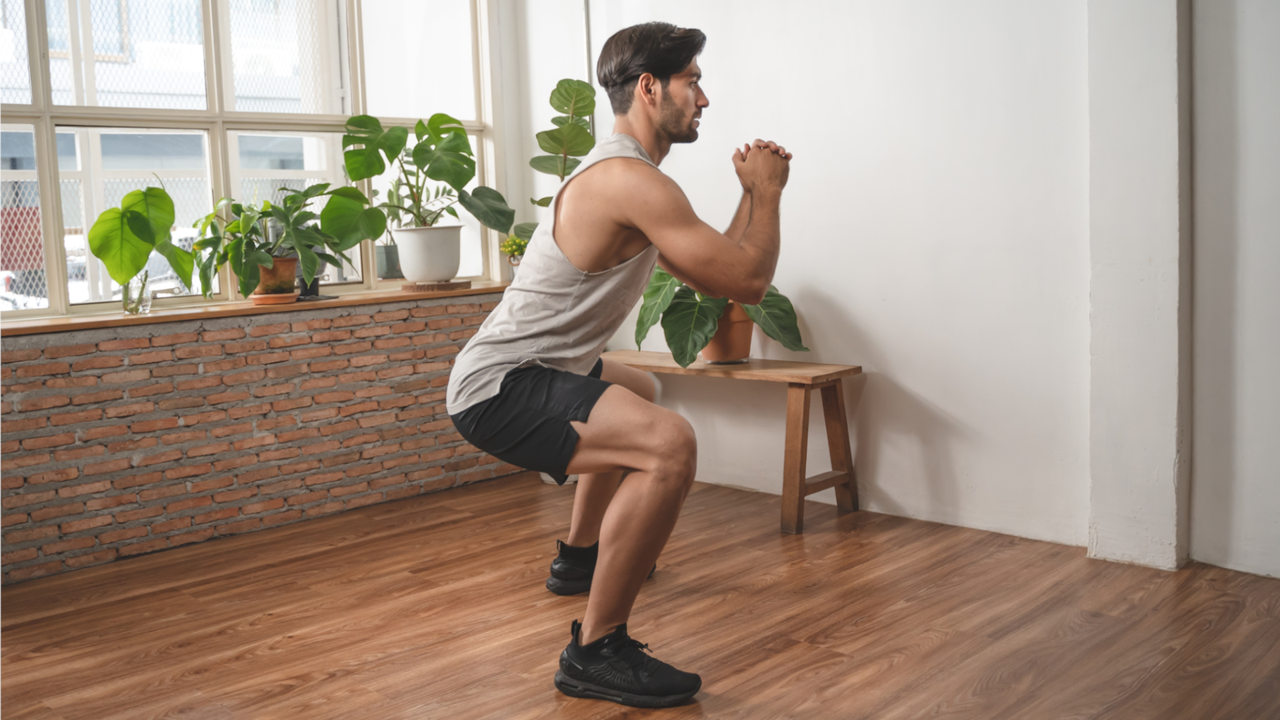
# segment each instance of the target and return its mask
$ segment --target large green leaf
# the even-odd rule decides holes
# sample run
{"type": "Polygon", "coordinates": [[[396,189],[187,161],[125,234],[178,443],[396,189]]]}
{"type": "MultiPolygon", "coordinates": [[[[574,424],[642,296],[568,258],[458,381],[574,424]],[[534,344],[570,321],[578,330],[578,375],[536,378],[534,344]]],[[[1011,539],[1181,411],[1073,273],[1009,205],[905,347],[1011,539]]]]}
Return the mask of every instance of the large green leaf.
{"type": "Polygon", "coordinates": [[[333,192],[320,214],[322,232],[338,240],[338,249],[344,250],[357,244],[364,239],[378,239],[386,230],[386,214],[376,208],[367,208],[362,195],[352,188],[341,188],[333,192]],[[347,190],[354,191],[361,199],[357,200],[348,192],[338,192],[347,190]]]}
{"type": "Polygon", "coordinates": [[[531,159],[529,164],[535,170],[547,174],[559,177],[568,176],[582,162],[574,157],[567,158],[557,155],[549,156],[538,156],[531,159]]]}
{"type": "Polygon", "coordinates": [[[302,271],[304,283],[309,285],[314,279],[318,272],[321,262],[315,251],[307,243],[299,242],[296,245],[296,249],[302,271]]]}
{"type": "Polygon", "coordinates": [[[436,113],[430,117],[426,124],[426,128],[429,135],[434,138],[440,138],[448,134],[452,134],[456,133],[465,135],[465,127],[461,121],[444,113],[436,113]]]}
{"type": "Polygon", "coordinates": [[[170,265],[178,276],[186,289],[191,289],[195,263],[195,258],[193,253],[175,245],[167,239],[155,245],[155,250],[169,261],[170,265]]]}
{"type": "Polygon", "coordinates": [[[797,317],[792,303],[771,285],[760,305],[743,305],[743,308],[755,323],[760,326],[765,333],[788,349],[794,351],[810,351],[803,344],[797,321],[797,317]]]}
{"type": "Polygon", "coordinates": [[[595,144],[595,140],[588,130],[576,124],[568,124],[553,130],[537,133],[536,138],[542,150],[553,155],[567,155],[577,157],[585,155],[591,151],[595,144]]]}
{"type": "Polygon", "coordinates": [[[699,352],[709,343],[717,328],[719,320],[728,301],[724,298],[709,298],[700,295],[687,286],[680,286],[660,320],[669,346],[676,362],[683,367],[687,367],[695,361],[699,352]]]}
{"type": "Polygon", "coordinates": [[[538,223],[527,222],[515,225],[512,231],[513,234],[523,240],[528,241],[531,239],[534,232],[538,226],[538,223]]]}
{"type": "Polygon", "coordinates": [[[117,208],[110,208],[100,215],[90,230],[88,236],[89,247],[94,256],[102,261],[112,279],[124,286],[145,267],[154,245],[138,237],[130,228],[124,212],[117,208]]]}
{"type": "Polygon", "coordinates": [[[550,104],[556,110],[566,115],[577,117],[583,117],[593,114],[595,107],[595,89],[589,84],[580,80],[568,79],[562,79],[550,95],[550,104]]]}
{"type": "MultiPolygon", "coordinates": [[[[154,244],[169,240],[175,217],[174,203],[166,191],[157,187],[149,187],[129,192],[122,200],[121,209],[127,217],[131,212],[137,213],[146,219],[150,227],[151,235],[150,242],[154,244]]],[[[144,233],[140,238],[147,240],[144,233]]]]}
{"type": "Polygon", "coordinates": [[[459,203],[478,220],[489,228],[501,233],[507,233],[510,229],[515,217],[515,211],[509,207],[501,194],[491,188],[480,186],[472,194],[464,190],[459,190],[458,197],[459,203]]]}
{"type": "Polygon", "coordinates": [[[552,123],[557,127],[561,127],[571,122],[579,125],[585,129],[590,130],[590,126],[588,120],[582,117],[576,117],[571,119],[567,116],[557,116],[552,118],[552,123]]]}
{"type": "Polygon", "coordinates": [[[637,321],[635,336],[637,349],[640,349],[642,343],[652,326],[658,323],[660,318],[670,305],[678,289],[683,286],[681,282],[661,268],[656,268],[649,284],[643,295],[643,300],[637,321]]]}
{"type": "MultiPolygon", "coordinates": [[[[446,139],[439,144],[445,148],[434,147],[431,138],[417,144],[412,153],[413,162],[419,169],[424,171],[429,178],[446,183],[456,191],[462,190],[474,177],[476,169],[475,160],[468,154],[447,148],[458,146],[457,140],[450,142],[446,139]]],[[[471,151],[468,143],[467,152],[471,151]]],[[[464,135],[461,140],[467,141],[464,135]]]]}
{"type": "Polygon", "coordinates": [[[346,133],[343,138],[343,149],[356,145],[364,146],[344,151],[344,160],[348,175],[353,182],[381,175],[387,168],[379,148],[384,131],[378,119],[366,114],[349,118],[346,124],[346,133]]]}

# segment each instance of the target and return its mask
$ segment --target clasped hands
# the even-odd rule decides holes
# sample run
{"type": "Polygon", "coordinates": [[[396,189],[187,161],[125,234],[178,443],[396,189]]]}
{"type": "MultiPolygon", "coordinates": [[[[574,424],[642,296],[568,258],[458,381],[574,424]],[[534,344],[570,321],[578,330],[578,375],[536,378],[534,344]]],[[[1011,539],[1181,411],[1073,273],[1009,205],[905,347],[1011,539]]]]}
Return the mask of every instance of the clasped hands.
{"type": "Polygon", "coordinates": [[[757,139],[752,143],[744,144],[742,149],[735,149],[733,159],[736,170],[745,192],[750,193],[758,189],[770,188],[780,190],[785,186],[789,175],[789,161],[794,156],[776,142],[757,139]]]}

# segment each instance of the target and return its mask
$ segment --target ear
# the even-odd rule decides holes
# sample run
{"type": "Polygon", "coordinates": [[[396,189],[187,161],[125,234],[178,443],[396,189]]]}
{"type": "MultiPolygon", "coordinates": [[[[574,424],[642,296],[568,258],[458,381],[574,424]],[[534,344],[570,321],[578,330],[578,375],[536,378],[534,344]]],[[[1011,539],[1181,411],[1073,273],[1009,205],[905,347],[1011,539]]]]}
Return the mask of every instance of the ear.
{"type": "Polygon", "coordinates": [[[650,73],[644,73],[638,78],[636,86],[637,99],[650,105],[655,106],[659,104],[662,90],[660,82],[650,73]]]}

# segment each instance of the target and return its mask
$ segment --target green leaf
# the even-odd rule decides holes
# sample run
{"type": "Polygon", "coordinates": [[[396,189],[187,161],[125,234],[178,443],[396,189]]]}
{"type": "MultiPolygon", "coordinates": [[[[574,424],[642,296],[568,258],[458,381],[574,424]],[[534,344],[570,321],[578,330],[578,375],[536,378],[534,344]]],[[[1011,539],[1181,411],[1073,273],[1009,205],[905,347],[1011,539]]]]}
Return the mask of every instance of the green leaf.
{"type": "Polygon", "coordinates": [[[585,155],[591,151],[595,144],[595,140],[589,131],[576,124],[568,124],[553,130],[540,132],[536,136],[541,149],[553,155],[567,155],[577,157],[585,155]]]}
{"type": "Polygon", "coordinates": [[[559,112],[575,117],[584,117],[593,113],[595,106],[595,89],[588,83],[579,80],[569,79],[562,79],[550,95],[550,105],[559,112]]]}
{"type": "Polygon", "coordinates": [[[418,142],[422,141],[428,137],[429,133],[426,123],[421,119],[416,122],[414,133],[418,142]]]}
{"type": "Polygon", "coordinates": [[[403,151],[407,143],[408,135],[408,129],[401,127],[391,127],[383,133],[376,143],[377,148],[383,152],[389,161],[394,161],[403,151]]]}
{"type": "Polygon", "coordinates": [[[527,222],[515,225],[512,233],[521,239],[527,241],[531,239],[533,234],[538,226],[538,223],[527,222]]]}
{"type": "Polygon", "coordinates": [[[685,285],[677,289],[661,320],[668,345],[676,362],[686,368],[695,361],[699,352],[707,345],[717,329],[719,319],[728,301],[726,298],[709,298],[701,296],[685,285]]]}
{"type": "Polygon", "coordinates": [[[379,148],[379,143],[384,133],[380,122],[372,116],[363,115],[350,118],[346,124],[346,133],[343,138],[343,149],[356,145],[364,146],[344,151],[344,160],[348,175],[352,181],[362,180],[382,174],[387,168],[379,148]]]}
{"type": "Polygon", "coordinates": [[[427,122],[426,126],[430,137],[437,138],[441,138],[446,134],[458,132],[465,136],[465,127],[462,122],[453,117],[443,113],[438,113],[431,116],[427,122]]]}
{"type": "Polygon", "coordinates": [[[322,232],[334,238],[341,249],[352,247],[364,239],[378,239],[386,230],[386,214],[376,208],[366,208],[361,194],[359,200],[352,198],[348,193],[338,194],[331,194],[320,215],[322,232]]]}
{"type": "Polygon", "coordinates": [[[642,305],[638,316],[635,334],[637,349],[641,348],[642,343],[652,326],[658,323],[659,319],[669,306],[677,291],[683,285],[680,281],[661,268],[656,268],[649,284],[644,293],[642,305]]]}
{"type": "Polygon", "coordinates": [[[135,212],[146,218],[152,233],[151,243],[157,243],[169,240],[175,217],[173,201],[163,188],[149,187],[144,189],[130,192],[122,199],[121,210],[127,215],[131,212],[135,212]]]}
{"type": "Polygon", "coordinates": [[[529,164],[534,170],[557,177],[569,175],[582,161],[572,157],[567,158],[557,155],[538,156],[531,159],[529,164]]]}
{"type": "Polygon", "coordinates": [[[299,258],[299,263],[302,269],[303,279],[306,284],[310,284],[314,279],[318,273],[320,265],[320,259],[308,244],[304,242],[296,243],[296,251],[299,258]]]}
{"type": "Polygon", "coordinates": [[[489,228],[501,233],[507,233],[510,229],[515,217],[515,211],[509,207],[501,194],[491,188],[480,186],[472,194],[464,190],[459,190],[458,199],[459,203],[478,220],[489,228]]]}
{"type": "Polygon", "coordinates": [[[786,349],[794,351],[810,351],[803,345],[794,308],[791,302],[771,285],[760,305],[743,305],[742,307],[756,324],[761,327],[765,334],[782,344],[786,349]]]}
{"type": "Polygon", "coordinates": [[[589,131],[590,127],[588,120],[583,117],[576,117],[571,119],[567,116],[557,116],[552,118],[552,123],[557,127],[561,127],[571,122],[579,125],[589,131]]]}
{"type": "Polygon", "coordinates": [[[109,274],[119,285],[124,286],[145,267],[154,246],[138,237],[129,227],[123,212],[117,208],[110,208],[100,215],[90,230],[88,236],[89,248],[93,255],[102,261],[109,274]]]}
{"type": "Polygon", "coordinates": [[[192,286],[192,279],[194,271],[195,257],[192,253],[166,240],[156,244],[155,249],[161,255],[166,258],[185,288],[189,291],[192,286]]]}
{"type": "Polygon", "coordinates": [[[548,207],[551,203],[553,199],[553,196],[548,196],[538,199],[531,199],[531,204],[541,207],[548,207]]]}
{"type": "MultiPolygon", "coordinates": [[[[447,148],[458,146],[457,141],[443,141],[439,144],[446,149],[433,148],[430,138],[415,146],[412,153],[413,163],[431,179],[444,182],[455,190],[461,190],[474,178],[476,167],[475,161],[469,154],[447,148]]],[[[467,144],[468,153],[471,147],[467,144]]]]}
{"type": "Polygon", "coordinates": [[[354,187],[348,186],[341,186],[329,192],[330,195],[344,197],[367,205],[369,201],[364,194],[354,187]]]}

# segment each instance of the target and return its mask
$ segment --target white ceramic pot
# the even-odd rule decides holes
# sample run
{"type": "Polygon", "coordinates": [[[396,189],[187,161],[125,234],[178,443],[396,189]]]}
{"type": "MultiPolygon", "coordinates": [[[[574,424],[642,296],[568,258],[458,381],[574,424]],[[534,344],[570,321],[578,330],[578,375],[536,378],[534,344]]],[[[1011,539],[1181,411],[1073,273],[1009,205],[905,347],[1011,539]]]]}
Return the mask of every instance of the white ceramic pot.
{"type": "Polygon", "coordinates": [[[399,252],[400,265],[404,278],[417,283],[447,282],[457,275],[460,265],[460,241],[462,226],[436,226],[432,227],[404,228],[395,229],[393,233],[399,252]]]}

